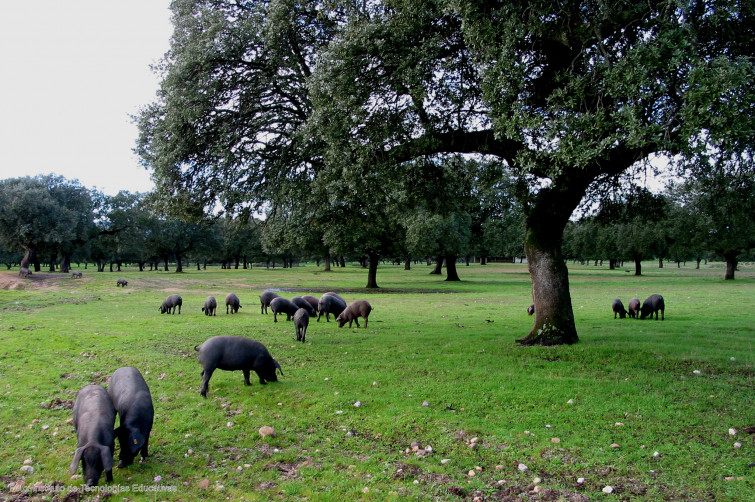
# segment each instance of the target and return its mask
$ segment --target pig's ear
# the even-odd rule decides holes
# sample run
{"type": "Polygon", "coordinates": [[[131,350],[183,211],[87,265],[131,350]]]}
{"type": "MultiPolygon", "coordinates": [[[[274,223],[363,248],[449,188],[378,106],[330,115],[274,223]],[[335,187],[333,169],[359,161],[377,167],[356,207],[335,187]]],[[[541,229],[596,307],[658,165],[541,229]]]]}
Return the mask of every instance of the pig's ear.
{"type": "Polygon", "coordinates": [[[74,475],[78,468],[79,463],[85,447],[80,447],[75,450],[73,459],[69,469],[70,474],[74,475]]]}
{"type": "Polygon", "coordinates": [[[130,429],[128,436],[128,446],[132,453],[136,453],[144,444],[145,439],[143,434],[137,429],[130,429]]]}
{"type": "Polygon", "coordinates": [[[112,452],[109,447],[100,445],[101,457],[103,467],[105,471],[110,471],[114,466],[113,456],[112,452]]]}

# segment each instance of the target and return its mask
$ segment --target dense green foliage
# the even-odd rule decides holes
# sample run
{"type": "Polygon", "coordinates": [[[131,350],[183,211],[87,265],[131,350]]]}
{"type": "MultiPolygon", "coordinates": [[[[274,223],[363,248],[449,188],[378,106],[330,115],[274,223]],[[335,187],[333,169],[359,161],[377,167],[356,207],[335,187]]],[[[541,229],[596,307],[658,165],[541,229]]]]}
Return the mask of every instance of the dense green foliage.
{"type": "Polygon", "coordinates": [[[122,270],[130,286],[117,289],[111,274],[86,274],[79,281],[60,274],[39,274],[27,281],[10,272],[0,273],[3,303],[0,318],[0,432],[0,493],[12,497],[9,486],[61,483],[80,488],[82,479],[69,479],[68,468],[76,442],[69,408],[79,388],[90,383],[107,385],[107,377],[119,366],[136,365],[151,388],[157,414],[148,460],[114,472],[114,486],[174,486],[177,491],[152,494],[122,493],[107,500],[452,500],[528,495],[540,477],[541,497],[601,499],[607,484],[621,500],[751,500],[755,494],[750,463],[754,437],[742,430],[752,425],[755,383],[752,314],[747,307],[755,302],[755,271],[746,267],[735,282],[721,280],[721,268],[650,268],[641,278],[624,271],[570,266],[575,314],[582,343],[568,347],[519,347],[513,342],[529,326],[530,281],[525,265],[493,265],[464,268],[464,282],[441,283],[427,274],[427,267],[381,267],[383,289],[365,295],[362,270],[349,267],[324,274],[315,268],[187,271],[183,274],[122,270]],[[368,329],[338,329],[333,322],[311,322],[306,344],[296,344],[292,322],[277,322],[258,312],[257,295],[266,287],[293,288],[283,296],[336,289],[350,302],[366,297],[374,307],[368,329]],[[285,372],[279,383],[244,387],[241,374],[218,371],[212,377],[206,401],[199,396],[200,369],[193,346],[218,334],[243,335],[264,342],[285,372]],[[661,292],[666,299],[666,321],[613,320],[611,299],[643,297],[661,292]],[[238,293],[243,307],[237,315],[204,316],[199,310],[208,293],[220,298],[227,292],[238,293]],[[170,293],[184,296],[182,315],[159,315],[157,305],[170,293]],[[434,450],[422,457],[406,452],[415,440],[434,450]],[[276,437],[260,438],[259,427],[274,426],[276,437]],[[34,473],[20,471],[27,459],[34,473]]]}
{"type": "MultiPolygon", "coordinates": [[[[462,178],[469,174],[459,156],[504,163],[516,178],[516,197],[525,216],[525,251],[531,268],[536,321],[527,343],[573,343],[577,340],[567,274],[561,250],[564,227],[581,201],[620,174],[637,168],[653,155],[664,154],[706,171],[706,161],[733,158],[750,165],[753,122],[752,4],[726,0],[692,0],[685,2],[485,2],[450,0],[394,0],[374,2],[336,2],[178,0],[173,3],[175,31],[170,51],[163,60],[160,98],[139,114],[140,135],[137,152],[157,177],[159,198],[179,212],[197,216],[220,201],[225,211],[246,206],[304,204],[307,212],[320,222],[324,246],[330,249],[358,244],[373,266],[378,257],[400,252],[384,240],[396,230],[395,214],[416,209],[398,204],[407,192],[417,199],[433,199],[437,194],[416,178],[438,179],[437,172],[451,161],[462,178]],[[348,232],[325,233],[342,220],[349,226],[366,221],[358,238],[348,232]],[[406,169],[418,173],[412,180],[401,176],[406,169]]],[[[447,219],[457,205],[450,199],[446,213],[433,218],[447,219]]],[[[376,286],[372,266],[368,286],[376,286]]]]}

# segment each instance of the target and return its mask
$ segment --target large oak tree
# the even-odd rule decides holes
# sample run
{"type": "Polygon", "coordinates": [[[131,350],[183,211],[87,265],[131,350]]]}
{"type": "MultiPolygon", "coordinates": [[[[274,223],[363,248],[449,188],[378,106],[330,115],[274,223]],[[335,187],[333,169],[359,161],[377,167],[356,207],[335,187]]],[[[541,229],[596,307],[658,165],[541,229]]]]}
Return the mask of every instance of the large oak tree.
{"type": "MultiPolygon", "coordinates": [[[[597,186],[657,153],[690,155],[714,145],[746,150],[753,135],[753,15],[751,3],[733,0],[649,1],[552,1],[398,0],[367,2],[298,2],[291,0],[177,0],[173,3],[175,31],[170,52],[162,65],[163,85],[158,101],[141,112],[138,150],[147,166],[154,169],[159,191],[185,212],[207,210],[219,199],[226,208],[273,199],[285,177],[330,184],[339,179],[386,179],[385,175],[417,161],[455,153],[497,157],[519,176],[518,195],[526,216],[525,250],[531,272],[536,313],[533,328],[522,344],[574,343],[578,340],[561,246],[563,230],[575,207],[597,186]]],[[[438,162],[423,162],[431,178],[438,162]]]]}

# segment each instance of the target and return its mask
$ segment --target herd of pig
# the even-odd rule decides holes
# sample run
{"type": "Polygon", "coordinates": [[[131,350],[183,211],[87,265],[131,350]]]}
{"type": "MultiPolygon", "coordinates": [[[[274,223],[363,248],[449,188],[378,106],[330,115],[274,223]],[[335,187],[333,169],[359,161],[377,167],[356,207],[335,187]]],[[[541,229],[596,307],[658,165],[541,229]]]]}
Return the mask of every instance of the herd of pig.
{"type": "MultiPolygon", "coordinates": [[[[112,482],[113,457],[116,436],[120,444],[119,469],[132,464],[137,454],[143,459],[148,455],[149,436],[153,425],[154,410],[150,391],[141,373],[135,367],[121,367],[113,373],[107,390],[98,385],[87,385],[79,391],[73,409],[73,420],[78,442],[70,468],[71,475],[75,473],[81,462],[86,486],[96,486],[104,471],[108,482],[112,482]],[[115,428],[116,413],[120,418],[120,426],[115,428]]],[[[201,395],[206,398],[210,378],[215,370],[242,371],[245,385],[250,385],[250,375],[253,370],[263,385],[270,381],[277,381],[277,370],[283,376],[282,368],[262,343],[242,336],[213,336],[195,348],[202,371],[201,395]]],[[[324,314],[328,323],[331,313],[340,327],[355,322],[360,327],[358,317],[363,317],[365,329],[372,309],[368,301],[360,300],[348,305],[342,297],[332,292],[325,293],[319,300],[312,296],[298,296],[289,300],[267,290],[260,295],[261,313],[266,314],[269,307],[277,323],[277,314],[286,314],[288,320],[294,319],[297,341],[304,342],[310,317],[317,315],[317,321],[324,314]]],[[[181,295],[173,294],[165,298],[159,309],[161,313],[180,314],[182,303],[181,295]]],[[[230,292],[226,297],[226,313],[236,314],[241,307],[238,296],[230,292]]],[[[213,296],[208,296],[202,309],[205,315],[216,316],[217,302],[213,296]]],[[[117,286],[125,287],[128,282],[119,278],[117,286]]]]}
{"type": "MultiPolygon", "coordinates": [[[[120,444],[119,469],[131,465],[139,452],[143,460],[148,454],[149,437],[153,424],[154,410],[150,391],[141,373],[135,367],[121,367],[113,373],[107,390],[98,385],[87,385],[79,391],[73,409],[73,422],[78,440],[70,470],[73,475],[81,462],[86,486],[96,486],[104,471],[108,482],[112,481],[113,456],[116,436],[120,444]],[[120,426],[115,428],[115,415],[120,415],[120,426]]],[[[201,395],[206,398],[210,378],[215,370],[242,371],[245,385],[250,385],[251,370],[257,374],[260,384],[277,381],[277,372],[283,375],[282,368],[262,343],[242,336],[214,336],[195,347],[202,370],[201,395]]],[[[304,342],[310,317],[317,315],[317,321],[324,314],[327,322],[331,313],[340,327],[355,322],[359,328],[358,318],[363,316],[365,329],[372,309],[368,301],[360,300],[348,305],[342,297],[332,292],[324,293],[320,299],[307,295],[286,299],[271,291],[260,294],[261,314],[266,314],[269,307],[276,323],[278,314],[286,314],[288,321],[293,318],[297,341],[304,342]]],[[[638,298],[630,299],[628,311],[617,297],[611,307],[615,316],[643,319],[654,314],[657,321],[659,310],[664,320],[665,303],[662,296],[654,293],[641,306],[638,298]]],[[[174,294],[168,296],[159,308],[161,313],[181,313],[182,296],[174,294]]],[[[230,292],[226,298],[226,313],[236,314],[241,307],[238,296],[230,292]]],[[[216,316],[217,302],[213,296],[209,296],[201,310],[208,316],[216,316]]],[[[119,279],[117,285],[125,287],[128,282],[119,279]]],[[[535,313],[533,305],[528,308],[528,313],[535,313]]]]}

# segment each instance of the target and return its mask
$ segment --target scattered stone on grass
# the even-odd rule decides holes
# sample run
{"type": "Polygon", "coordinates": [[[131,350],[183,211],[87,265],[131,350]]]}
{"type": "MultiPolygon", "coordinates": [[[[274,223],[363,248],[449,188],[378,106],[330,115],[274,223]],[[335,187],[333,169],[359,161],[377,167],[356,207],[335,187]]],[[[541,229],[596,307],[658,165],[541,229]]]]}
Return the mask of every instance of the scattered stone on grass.
{"type": "Polygon", "coordinates": [[[614,488],[613,487],[609,485],[610,486],[605,486],[602,490],[604,493],[609,494],[610,494],[614,492],[614,488]]]}
{"type": "Polygon", "coordinates": [[[528,466],[522,463],[519,463],[517,467],[519,471],[521,471],[523,472],[528,470],[529,469],[528,466]]]}
{"type": "Polygon", "coordinates": [[[264,426],[259,429],[259,435],[264,438],[270,436],[276,436],[276,433],[273,427],[268,426],[264,426]]]}

